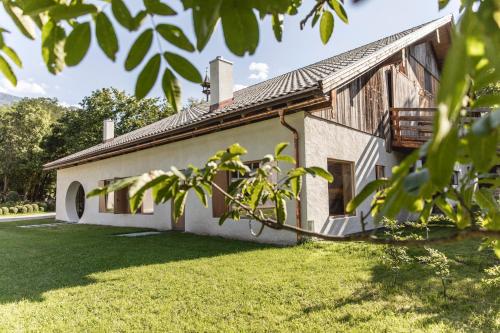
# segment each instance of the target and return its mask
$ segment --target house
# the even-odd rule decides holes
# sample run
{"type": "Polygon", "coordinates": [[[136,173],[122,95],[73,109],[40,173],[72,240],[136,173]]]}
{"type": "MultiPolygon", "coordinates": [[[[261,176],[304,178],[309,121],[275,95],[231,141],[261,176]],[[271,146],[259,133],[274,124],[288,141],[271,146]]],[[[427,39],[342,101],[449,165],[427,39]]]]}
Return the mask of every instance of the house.
{"type": "MultiPolygon", "coordinates": [[[[229,221],[220,227],[217,222],[224,209],[224,198],[216,194],[205,209],[193,194],[188,197],[185,215],[177,224],[171,222],[171,204],[156,206],[148,195],[140,213],[133,215],[129,212],[126,190],[104,196],[86,199],[84,194],[115,179],[137,175],[156,169],[168,170],[170,166],[203,165],[213,153],[237,142],[248,149],[248,165],[252,167],[279,142],[290,142],[287,153],[297,157],[301,166],[319,166],[329,170],[336,177],[332,185],[319,178],[306,178],[300,202],[290,203],[287,223],[318,232],[340,235],[361,231],[360,215],[369,211],[369,199],[354,214],[348,215],[345,210],[347,202],[369,182],[377,178],[390,176],[392,167],[399,164],[407,154],[427,140],[431,133],[433,108],[441,70],[451,39],[452,17],[448,16],[390,36],[238,91],[233,92],[232,63],[219,57],[210,62],[210,101],[119,137],[114,137],[113,123],[105,121],[103,143],[45,165],[46,170],[57,170],[57,219],[82,223],[122,226],[148,227],[166,230],[172,229],[242,239],[252,239],[248,221],[229,221]]],[[[257,241],[279,243],[294,243],[297,239],[294,233],[265,229],[257,241]]],[[[231,182],[231,174],[220,174],[216,182],[223,187],[231,182]]],[[[373,228],[371,221],[367,228],[373,228]]]]}

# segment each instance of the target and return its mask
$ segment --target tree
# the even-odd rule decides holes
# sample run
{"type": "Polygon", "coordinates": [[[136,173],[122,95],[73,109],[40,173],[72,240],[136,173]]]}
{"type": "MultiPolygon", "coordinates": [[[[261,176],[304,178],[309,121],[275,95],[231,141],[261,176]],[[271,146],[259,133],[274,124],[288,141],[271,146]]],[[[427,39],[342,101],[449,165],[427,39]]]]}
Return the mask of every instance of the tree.
{"type": "Polygon", "coordinates": [[[43,145],[46,152],[46,161],[54,160],[90,147],[102,142],[103,120],[108,119],[115,120],[115,135],[121,135],[155,122],[173,114],[173,110],[169,104],[157,98],[147,98],[140,100],[114,88],[105,88],[94,92],[89,96],[85,97],[80,104],[80,108],[76,108],[66,113],[53,125],[51,134],[45,140],[43,145]]]}
{"type": "Polygon", "coordinates": [[[2,114],[0,126],[0,171],[2,175],[3,189],[4,193],[10,188],[30,197],[36,190],[36,186],[41,177],[43,160],[43,152],[40,145],[45,136],[50,133],[50,125],[63,114],[65,108],[59,105],[56,99],[41,98],[31,99],[26,98],[12,105],[4,107],[0,113],[2,114]]]}

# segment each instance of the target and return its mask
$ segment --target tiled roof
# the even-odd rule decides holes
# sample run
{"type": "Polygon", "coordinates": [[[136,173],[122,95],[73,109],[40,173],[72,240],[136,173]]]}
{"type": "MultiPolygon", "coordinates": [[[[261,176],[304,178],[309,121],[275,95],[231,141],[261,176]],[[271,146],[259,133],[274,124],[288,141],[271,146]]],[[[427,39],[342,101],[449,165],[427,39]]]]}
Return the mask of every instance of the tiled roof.
{"type": "Polygon", "coordinates": [[[210,111],[208,103],[204,103],[144,127],[79,152],[46,164],[44,168],[52,168],[88,157],[113,151],[125,145],[130,145],[139,140],[143,141],[158,135],[164,135],[168,136],[169,132],[185,127],[190,127],[204,120],[219,116],[236,112],[265,103],[290,96],[310,90],[319,88],[322,80],[340,70],[344,70],[376,52],[408,35],[432,23],[431,22],[401,32],[318,62],[234,92],[234,98],[231,104],[216,110],[210,111]]]}

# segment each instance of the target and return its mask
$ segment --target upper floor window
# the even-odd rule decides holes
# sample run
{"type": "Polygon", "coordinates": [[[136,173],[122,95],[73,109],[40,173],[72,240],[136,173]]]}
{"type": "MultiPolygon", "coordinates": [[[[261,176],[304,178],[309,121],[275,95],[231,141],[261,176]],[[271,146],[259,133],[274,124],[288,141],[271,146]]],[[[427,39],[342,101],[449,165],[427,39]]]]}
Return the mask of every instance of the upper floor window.
{"type": "Polygon", "coordinates": [[[341,216],[346,215],[346,207],[349,201],[352,200],[354,193],[354,163],[350,162],[333,160],[328,160],[328,171],[333,175],[334,179],[333,183],[328,183],[329,201],[329,212],[330,216],[341,216]]]}

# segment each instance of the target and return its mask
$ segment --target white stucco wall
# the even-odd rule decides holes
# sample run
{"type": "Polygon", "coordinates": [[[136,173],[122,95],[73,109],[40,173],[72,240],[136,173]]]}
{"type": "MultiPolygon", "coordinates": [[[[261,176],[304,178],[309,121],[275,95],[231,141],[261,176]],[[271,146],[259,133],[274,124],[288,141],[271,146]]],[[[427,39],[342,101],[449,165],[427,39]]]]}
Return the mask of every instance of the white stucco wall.
{"type": "MultiPolygon", "coordinates": [[[[355,178],[355,194],[359,192],[367,183],[375,179],[375,165],[385,165],[386,176],[390,176],[392,167],[402,159],[397,153],[387,153],[384,140],[380,138],[314,117],[308,116],[305,120],[304,128],[305,138],[305,163],[309,166],[319,166],[327,169],[327,159],[333,159],[354,162],[355,178]]],[[[358,209],[355,216],[335,218],[329,217],[328,184],[325,180],[307,176],[302,197],[306,204],[304,213],[307,217],[307,221],[313,221],[314,231],[338,235],[361,231],[360,216],[361,210],[366,214],[369,210],[371,198],[366,200],[358,209]]],[[[372,228],[374,224],[370,223],[368,227],[372,228]]]]}
{"type": "MultiPolygon", "coordinates": [[[[190,163],[199,166],[203,165],[209,157],[219,150],[224,149],[236,141],[249,150],[245,160],[254,160],[262,158],[265,154],[272,153],[276,144],[280,142],[292,142],[293,138],[291,132],[280,124],[279,119],[273,119],[165,145],[103,160],[59,170],[57,174],[57,196],[56,219],[67,221],[71,220],[66,207],[66,197],[70,183],[77,181],[82,184],[86,193],[98,186],[98,181],[103,180],[138,175],[154,169],[168,170],[172,164],[181,169],[190,163]]],[[[190,194],[187,201],[186,216],[186,231],[201,234],[219,235],[225,237],[277,243],[295,243],[296,235],[290,232],[267,230],[257,239],[251,236],[247,221],[234,222],[229,220],[222,226],[218,226],[218,219],[212,217],[211,201],[208,208],[203,207],[194,194],[190,194]]],[[[86,200],[85,212],[79,222],[83,223],[122,226],[147,227],[166,230],[171,229],[170,203],[155,207],[154,215],[120,215],[109,213],[99,213],[98,205],[100,200],[96,197],[86,200]]],[[[287,116],[287,121],[298,130],[303,137],[303,112],[287,116]]],[[[290,203],[288,207],[289,224],[295,224],[295,203],[290,203]]],[[[292,144],[287,149],[286,153],[293,155],[292,144]]],[[[305,151],[302,145],[301,151],[305,151]]]]}

